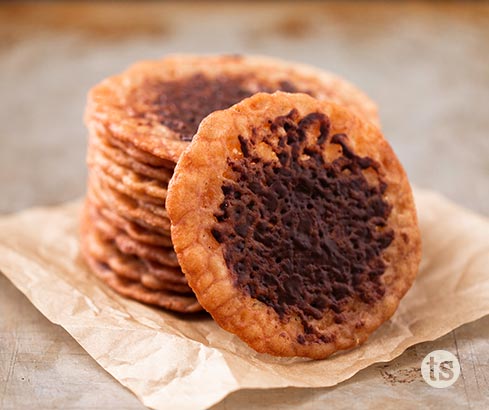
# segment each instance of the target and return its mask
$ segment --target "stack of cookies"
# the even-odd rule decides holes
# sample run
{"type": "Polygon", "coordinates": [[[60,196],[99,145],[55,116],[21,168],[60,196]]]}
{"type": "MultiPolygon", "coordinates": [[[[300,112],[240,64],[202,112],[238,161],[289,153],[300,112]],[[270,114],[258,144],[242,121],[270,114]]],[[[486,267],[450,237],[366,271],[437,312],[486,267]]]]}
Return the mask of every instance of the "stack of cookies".
{"type": "Polygon", "coordinates": [[[92,132],[90,135],[87,159],[89,170],[88,190],[84,210],[82,229],[83,246],[85,257],[94,272],[111,287],[123,295],[151,304],[180,312],[193,312],[201,310],[180,268],[172,246],[170,235],[170,222],[165,210],[165,203],[167,188],[173,169],[172,164],[132,147],[127,146],[103,134],[92,132]]]}
{"type": "Polygon", "coordinates": [[[379,128],[376,107],[362,92],[336,76],[308,67],[260,57],[220,56],[173,56],[157,61],[139,63],[120,75],[104,80],[90,92],[86,114],[89,137],[88,161],[89,177],[81,231],[82,251],[93,272],[114,290],[128,297],[177,312],[194,312],[205,309],[221,327],[237,335],[257,351],[275,355],[322,358],[364,342],[373,331],[390,318],[414,280],[420,260],[420,238],[412,192],[406,174],[379,128]]]}
{"type": "Polygon", "coordinates": [[[334,75],[306,66],[263,57],[174,55],[161,60],[138,63],[120,75],[109,78],[92,89],[89,95],[85,119],[89,134],[88,162],[89,174],[87,193],[81,229],[82,252],[92,271],[109,286],[122,295],[177,312],[195,312],[202,309],[179,266],[171,241],[170,222],[165,206],[168,185],[177,161],[190,143],[203,118],[215,111],[225,109],[258,92],[272,92],[280,90],[292,93],[306,93],[320,100],[330,100],[345,106],[366,121],[378,124],[376,105],[354,86],[334,75]]]}

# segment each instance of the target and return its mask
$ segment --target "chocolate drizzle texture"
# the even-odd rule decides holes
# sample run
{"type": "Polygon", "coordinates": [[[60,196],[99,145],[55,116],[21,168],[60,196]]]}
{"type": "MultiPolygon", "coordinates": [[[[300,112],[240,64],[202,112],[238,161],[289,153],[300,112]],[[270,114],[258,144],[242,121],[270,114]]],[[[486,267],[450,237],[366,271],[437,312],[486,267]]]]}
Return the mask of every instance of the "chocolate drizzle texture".
{"type": "Polygon", "coordinates": [[[260,81],[251,74],[245,75],[226,75],[222,74],[214,77],[198,73],[188,77],[171,81],[163,81],[159,79],[149,79],[142,85],[133,91],[129,98],[130,115],[134,117],[152,120],[161,123],[179,135],[181,141],[191,141],[202,119],[214,111],[225,109],[258,92],[267,92],[271,93],[275,91],[298,92],[299,90],[289,81],[280,81],[276,84],[260,81]]]}
{"type": "Polygon", "coordinates": [[[348,136],[344,134],[330,134],[330,120],[325,114],[314,112],[301,118],[297,110],[292,110],[289,114],[275,118],[249,138],[238,136],[243,157],[227,160],[232,176],[221,186],[224,198],[215,216],[216,222],[211,234],[221,244],[226,263],[234,279],[235,286],[246,294],[272,308],[284,322],[294,315],[299,316],[305,332],[296,339],[301,343],[311,340],[330,341],[330,337],[316,330],[309,322],[314,319],[319,320],[328,312],[332,312],[335,324],[344,321],[343,312],[351,302],[373,304],[384,296],[385,288],[381,279],[386,267],[382,252],[392,243],[394,232],[387,223],[392,207],[383,199],[387,186],[382,177],[379,164],[371,158],[357,156],[348,144],[348,136]],[[323,152],[327,144],[337,144],[340,153],[330,161],[324,159],[323,152]],[[275,155],[277,160],[264,159],[257,153],[258,144],[266,144],[275,155]],[[376,184],[364,175],[367,170],[375,175],[376,184]],[[311,132],[315,136],[311,144],[311,132]]]}

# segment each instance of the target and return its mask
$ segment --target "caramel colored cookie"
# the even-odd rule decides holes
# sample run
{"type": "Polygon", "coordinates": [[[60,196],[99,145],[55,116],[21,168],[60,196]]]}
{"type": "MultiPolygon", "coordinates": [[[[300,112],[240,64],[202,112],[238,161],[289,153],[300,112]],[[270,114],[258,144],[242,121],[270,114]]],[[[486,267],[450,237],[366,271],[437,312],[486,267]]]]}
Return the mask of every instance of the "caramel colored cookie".
{"type": "Polygon", "coordinates": [[[138,200],[164,205],[167,194],[167,184],[153,178],[144,176],[135,172],[129,168],[120,165],[112,161],[101,152],[91,145],[88,151],[87,162],[90,168],[98,172],[100,178],[104,180],[111,187],[122,193],[133,197],[138,200]]]}
{"type": "Polygon", "coordinates": [[[123,252],[127,254],[136,255],[143,259],[159,263],[165,266],[172,267],[180,267],[175,253],[173,249],[153,246],[138,242],[128,236],[123,234],[119,234],[114,239],[116,246],[123,252]]]}
{"type": "Polygon", "coordinates": [[[393,315],[400,301],[415,279],[420,259],[420,237],[411,189],[406,174],[391,148],[377,128],[338,105],[319,101],[306,95],[277,92],[273,95],[260,93],[226,110],[213,113],[202,122],[198,132],[178,163],[168,189],[166,206],[172,221],[172,240],[181,266],[200,303],[223,328],[237,335],[257,351],[282,356],[298,356],[324,358],[339,350],[351,348],[365,342],[370,334],[393,315]]]}
{"type": "Polygon", "coordinates": [[[147,164],[138,160],[116,146],[109,143],[106,137],[93,134],[89,138],[89,145],[102,155],[103,155],[105,160],[123,167],[127,168],[140,175],[159,181],[164,184],[168,184],[173,172],[174,164],[171,167],[167,166],[158,166],[147,164]]]}
{"type": "Polygon", "coordinates": [[[163,234],[168,234],[170,227],[170,222],[166,210],[163,206],[158,209],[159,216],[146,204],[116,190],[115,190],[99,178],[96,172],[89,172],[89,180],[87,194],[91,202],[109,209],[116,212],[121,215],[142,225],[163,234]]]}
{"type": "Polygon", "coordinates": [[[186,278],[178,266],[169,266],[156,261],[146,259],[135,254],[125,253],[115,244],[119,236],[125,237],[125,236],[101,219],[98,214],[94,213],[92,208],[88,202],[85,202],[85,217],[90,216],[90,224],[84,228],[91,236],[91,240],[87,248],[93,257],[105,263],[117,274],[131,280],[141,280],[143,276],[152,276],[159,281],[166,282],[177,285],[181,285],[180,290],[184,292],[189,292],[186,278]]]}
{"type": "Polygon", "coordinates": [[[147,151],[142,150],[138,148],[129,140],[120,140],[107,133],[107,130],[105,128],[106,137],[109,143],[123,151],[125,154],[139,162],[150,166],[166,168],[172,171],[176,165],[174,161],[158,157],[152,154],[147,151]]]}
{"type": "MultiPolygon", "coordinates": [[[[142,210],[158,216],[169,222],[169,218],[166,209],[163,204],[155,204],[155,203],[138,200],[138,204],[140,209],[142,210]]],[[[165,230],[167,226],[167,224],[166,223],[164,226],[165,230]]]]}
{"type": "Polygon", "coordinates": [[[145,235],[138,235],[145,241],[142,241],[136,237],[132,237],[128,232],[132,231],[129,229],[124,229],[126,221],[119,221],[121,218],[104,208],[100,209],[87,199],[86,198],[85,205],[89,218],[97,228],[106,238],[112,239],[121,234],[131,237],[135,241],[144,243],[149,245],[172,249],[171,241],[169,237],[167,238],[154,234],[148,238],[154,238],[154,241],[147,241],[148,237],[145,235]],[[123,222],[120,224],[113,222],[123,222]],[[162,242],[164,238],[166,242],[162,242]]]}
{"type": "Polygon", "coordinates": [[[179,267],[176,255],[171,247],[154,246],[139,242],[124,233],[120,231],[109,223],[94,210],[89,200],[85,205],[87,218],[90,222],[106,240],[113,241],[119,250],[125,254],[135,255],[143,259],[155,262],[170,267],[179,267]]]}
{"type": "MultiPolygon", "coordinates": [[[[148,204],[151,210],[151,205],[155,205],[159,215],[164,209],[165,199],[153,197],[134,189],[130,186],[119,180],[118,180],[97,166],[92,166],[90,171],[92,174],[96,174],[98,180],[100,180],[103,185],[107,186],[121,194],[125,195],[131,198],[141,204],[148,204]]],[[[166,212],[165,215],[166,218],[166,212]]]]}
{"type": "Polygon", "coordinates": [[[170,236],[165,236],[139,225],[113,212],[106,208],[98,208],[92,204],[91,206],[96,209],[97,217],[102,220],[102,222],[111,226],[111,229],[116,229],[125,233],[133,239],[140,242],[150,245],[166,247],[172,247],[172,244],[170,236]]]}
{"type": "Polygon", "coordinates": [[[144,286],[140,283],[127,280],[116,275],[103,263],[99,262],[88,254],[83,255],[90,268],[100,279],[116,292],[124,296],[147,304],[154,305],[173,311],[181,313],[192,313],[201,311],[202,309],[195,297],[182,295],[170,291],[156,290],[152,290],[144,286]]]}
{"type": "Polygon", "coordinates": [[[176,163],[196,131],[201,120],[214,111],[226,108],[258,92],[286,91],[307,93],[321,100],[328,100],[344,105],[363,119],[378,125],[377,108],[371,100],[354,86],[335,75],[307,66],[264,57],[242,56],[208,56],[174,55],[158,61],[149,61],[138,63],[119,75],[107,79],[92,89],[89,95],[85,118],[90,134],[110,135],[113,145],[118,141],[123,151],[143,162],[157,158],[176,163]]]}
{"type": "Polygon", "coordinates": [[[151,267],[147,266],[148,261],[132,255],[122,253],[111,241],[107,240],[101,232],[97,232],[99,227],[95,224],[91,229],[90,237],[90,242],[87,246],[87,252],[96,260],[107,265],[113,273],[122,278],[141,283],[145,286],[153,290],[167,290],[185,294],[192,293],[182,272],[178,269],[166,266],[156,263],[151,263],[151,267]]]}

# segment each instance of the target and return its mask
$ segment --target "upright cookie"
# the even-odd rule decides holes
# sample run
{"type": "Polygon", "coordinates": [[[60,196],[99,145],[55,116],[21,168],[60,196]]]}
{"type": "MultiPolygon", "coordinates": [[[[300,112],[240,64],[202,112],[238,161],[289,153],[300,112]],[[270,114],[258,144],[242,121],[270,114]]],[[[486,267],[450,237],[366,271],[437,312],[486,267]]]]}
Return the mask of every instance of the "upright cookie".
{"type": "Polygon", "coordinates": [[[213,113],[203,121],[192,143],[180,159],[169,187],[166,205],[172,224],[172,240],[181,266],[200,303],[224,329],[234,333],[256,350],[276,355],[324,358],[339,350],[351,348],[364,342],[373,331],[391,317],[416,275],[420,259],[420,238],[412,193],[406,174],[391,148],[376,128],[340,106],[314,99],[306,95],[277,92],[273,95],[260,93],[226,110],[213,113]]]}

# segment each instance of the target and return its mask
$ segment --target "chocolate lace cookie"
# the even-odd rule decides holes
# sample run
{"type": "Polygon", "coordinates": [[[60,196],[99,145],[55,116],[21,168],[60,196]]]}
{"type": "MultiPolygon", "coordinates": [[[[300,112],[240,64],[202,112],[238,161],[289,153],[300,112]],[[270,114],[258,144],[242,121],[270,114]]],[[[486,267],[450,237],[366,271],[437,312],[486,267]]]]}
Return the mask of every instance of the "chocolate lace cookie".
{"type": "Polygon", "coordinates": [[[146,61],[134,65],[119,76],[110,77],[92,89],[89,95],[86,113],[86,121],[90,134],[109,134],[112,139],[131,144],[135,151],[152,154],[159,158],[176,162],[196,132],[201,120],[214,111],[226,108],[258,92],[273,92],[278,90],[290,92],[304,92],[322,100],[330,100],[348,107],[364,119],[378,124],[377,108],[373,102],[353,85],[334,75],[308,66],[263,57],[241,56],[209,56],[173,55],[158,61],[146,61]]]}
{"type": "Polygon", "coordinates": [[[364,342],[368,336],[394,313],[400,300],[412,284],[420,261],[420,238],[412,193],[406,174],[391,148],[376,128],[343,108],[331,103],[321,102],[306,95],[277,92],[273,94],[260,93],[226,110],[214,113],[203,121],[190,147],[181,157],[169,186],[166,205],[172,224],[172,239],[181,267],[200,303],[224,329],[234,333],[256,350],[276,355],[324,358],[339,350],[351,348],[364,342]]]}

